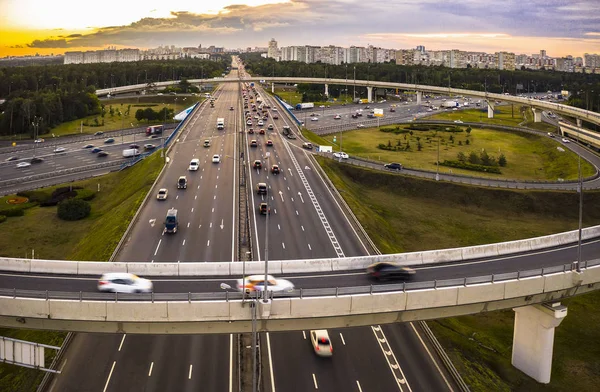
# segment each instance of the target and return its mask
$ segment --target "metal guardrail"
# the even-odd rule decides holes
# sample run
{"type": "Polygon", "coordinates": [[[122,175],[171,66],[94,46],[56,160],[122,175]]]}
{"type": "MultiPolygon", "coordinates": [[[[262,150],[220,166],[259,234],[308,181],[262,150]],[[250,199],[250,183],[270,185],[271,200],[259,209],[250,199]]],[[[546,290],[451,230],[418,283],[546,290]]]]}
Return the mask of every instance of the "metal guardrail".
{"type": "MultiPolygon", "coordinates": [[[[573,271],[574,263],[560,265],[529,270],[517,271],[479,276],[416,282],[407,282],[391,284],[305,289],[300,288],[285,292],[270,292],[271,298],[335,297],[342,296],[364,294],[403,292],[418,290],[435,289],[457,287],[465,287],[472,285],[491,283],[542,276],[573,271]]],[[[50,291],[0,288],[0,297],[29,298],[46,300],[113,301],[159,302],[170,301],[188,302],[197,301],[220,301],[243,300],[243,293],[226,291],[227,292],[181,293],[138,293],[132,294],[120,293],[50,291]]],[[[582,262],[581,270],[600,265],[600,259],[582,262]]]]}

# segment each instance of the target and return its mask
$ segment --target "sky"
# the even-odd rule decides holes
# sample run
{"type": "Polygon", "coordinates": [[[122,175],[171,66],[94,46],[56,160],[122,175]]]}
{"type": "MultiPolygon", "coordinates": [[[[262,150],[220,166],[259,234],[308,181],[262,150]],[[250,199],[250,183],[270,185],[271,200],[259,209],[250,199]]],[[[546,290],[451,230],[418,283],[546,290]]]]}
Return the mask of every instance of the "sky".
{"type": "Polygon", "coordinates": [[[519,54],[532,54],[544,49],[550,57],[581,56],[585,53],[600,53],[600,0],[357,0],[254,0],[238,1],[216,0],[146,0],[142,1],[108,0],[93,2],[65,0],[0,0],[0,58],[9,55],[58,54],[74,50],[95,50],[108,47],[145,49],[166,45],[181,47],[215,46],[229,48],[266,47],[271,37],[278,41],[279,47],[297,45],[373,46],[406,50],[423,44],[427,50],[455,49],[486,52],[507,51],[519,54]]]}

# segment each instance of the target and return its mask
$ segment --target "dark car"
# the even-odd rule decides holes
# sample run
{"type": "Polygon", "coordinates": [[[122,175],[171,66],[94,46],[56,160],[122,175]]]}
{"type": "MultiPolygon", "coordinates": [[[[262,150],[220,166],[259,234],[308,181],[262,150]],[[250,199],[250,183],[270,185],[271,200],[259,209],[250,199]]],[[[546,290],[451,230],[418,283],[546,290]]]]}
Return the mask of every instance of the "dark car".
{"type": "Polygon", "coordinates": [[[12,156],[8,158],[4,161],[14,161],[19,159],[18,156],[12,156]]]}
{"type": "Polygon", "coordinates": [[[94,135],[99,136],[99,135],[103,135],[105,133],[101,131],[97,131],[99,132],[95,132],[94,135]]]}
{"type": "Polygon", "coordinates": [[[398,265],[394,263],[388,262],[378,262],[367,267],[367,272],[371,277],[379,280],[388,279],[397,279],[406,280],[410,279],[417,272],[413,269],[408,267],[398,265]]]}
{"type": "Polygon", "coordinates": [[[259,210],[260,214],[265,215],[269,213],[270,213],[270,209],[267,204],[268,203],[260,203],[259,208],[259,210]]]}
{"type": "Polygon", "coordinates": [[[109,153],[104,151],[100,151],[97,155],[99,157],[105,157],[109,155],[109,153]]]}
{"type": "Polygon", "coordinates": [[[138,144],[130,144],[129,147],[131,149],[138,149],[140,148],[138,144]]]}
{"type": "Polygon", "coordinates": [[[102,151],[102,149],[97,147],[94,148],[90,151],[93,153],[98,153],[102,151]]]}
{"type": "Polygon", "coordinates": [[[39,163],[43,162],[43,158],[35,157],[34,157],[29,161],[33,164],[34,163],[39,163]]]}
{"type": "Polygon", "coordinates": [[[391,170],[402,170],[402,165],[398,163],[388,163],[390,164],[385,164],[384,167],[391,170]]]}
{"type": "Polygon", "coordinates": [[[302,144],[302,148],[309,149],[313,149],[313,147],[312,143],[308,142],[306,142],[302,144]]]}
{"type": "Polygon", "coordinates": [[[90,144],[85,145],[83,148],[86,149],[94,148],[94,145],[90,144]]]}
{"type": "Polygon", "coordinates": [[[262,164],[260,160],[255,160],[253,164],[253,168],[260,169],[262,168],[262,164]]]}
{"type": "Polygon", "coordinates": [[[104,140],[104,143],[107,144],[114,143],[115,139],[113,138],[108,138],[104,140]]]}

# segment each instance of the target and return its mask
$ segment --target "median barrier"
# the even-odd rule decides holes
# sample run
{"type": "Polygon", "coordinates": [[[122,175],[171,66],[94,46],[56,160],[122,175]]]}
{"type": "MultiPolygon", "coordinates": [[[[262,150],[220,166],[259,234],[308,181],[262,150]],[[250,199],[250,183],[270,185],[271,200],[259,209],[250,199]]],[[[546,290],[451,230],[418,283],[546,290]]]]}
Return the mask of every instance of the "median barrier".
{"type": "Polygon", "coordinates": [[[369,294],[357,295],[352,296],[351,309],[352,313],[390,312],[401,311],[406,309],[407,294],[402,292],[396,292],[392,293],[378,293],[370,295],[369,294]]]}
{"type": "MultiPolygon", "coordinates": [[[[243,274],[246,276],[260,274],[264,275],[265,267],[263,262],[245,262],[245,268],[243,262],[231,262],[229,267],[230,275],[233,276],[238,276],[241,278],[243,274]]],[[[282,273],[282,266],[283,262],[274,260],[268,262],[268,274],[274,274],[278,275],[282,273]]]]}
{"type": "Polygon", "coordinates": [[[428,251],[422,252],[423,264],[431,264],[448,262],[455,261],[462,261],[462,248],[455,248],[453,249],[447,249],[428,251]]]}
{"type": "Polygon", "coordinates": [[[585,240],[600,237],[600,226],[592,226],[594,227],[584,228],[582,231],[582,239],[585,240]]]}
{"type": "Polygon", "coordinates": [[[498,249],[497,244],[490,244],[488,245],[483,245],[470,247],[462,248],[462,260],[464,261],[474,259],[491,257],[498,256],[498,249]]]}
{"type": "Polygon", "coordinates": [[[515,241],[498,243],[497,246],[498,251],[498,255],[504,255],[508,254],[526,252],[531,251],[531,242],[528,240],[519,240],[515,241]]]}
{"type": "Polygon", "coordinates": [[[484,301],[492,301],[504,298],[505,289],[502,283],[489,283],[485,284],[480,284],[463,287],[458,288],[457,304],[460,305],[476,303],[484,301]]]}
{"type": "Polygon", "coordinates": [[[306,272],[332,272],[332,266],[331,259],[315,259],[311,260],[309,259],[307,260],[296,260],[292,262],[282,264],[282,273],[287,274],[291,273],[306,272]]]}
{"type": "Polygon", "coordinates": [[[150,263],[146,262],[144,263],[128,263],[127,267],[127,271],[130,273],[142,276],[176,276],[179,274],[178,267],[178,263],[150,263]]]}
{"type": "MultiPolygon", "coordinates": [[[[544,289],[545,281],[544,277],[540,276],[535,276],[537,277],[532,277],[516,280],[507,281],[503,283],[504,293],[503,298],[506,299],[520,297],[542,293],[546,290],[544,289]]],[[[564,273],[560,273],[561,276],[566,276],[564,273]]]]}
{"type": "MultiPolygon", "coordinates": [[[[574,277],[573,273],[560,273],[556,274],[546,275],[543,278],[543,292],[548,293],[556,291],[564,290],[573,286],[574,282],[573,281],[574,277]]],[[[587,268],[586,273],[591,270],[587,268]]],[[[578,278],[580,276],[574,275],[578,278]]]]}
{"type": "Polygon", "coordinates": [[[434,308],[448,306],[453,306],[457,304],[458,294],[458,288],[454,287],[454,288],[429,289],[412,291],[407,292],[406,310],[414,310],[426,308],[434,308]]]}
{"type": "Polygon", "coordinates": [[[73,275],[78,275],[78,262],[66,261],[51,260],[31,259],[30,262],[31,268],[31,272],[40,273],[66,274],[73,275]]]}
{"type": "MultiPolygon", "coordinates": [[[[215,302],[206,301],[208,302],[167,302],[167,312],[169,321],[180,321],[201,320],[207,317],[215,318],[219,320],[229,320],[231,316],[230,309],[231,305],[234,305],[234,302],[228,302],[226,303],[214,301],[215,302]]],[[[249,318],[249,311],[248,309],[244,315],[245,320],[249,318]]]]}
{"type": "Polygon", "coordinates": [[[420,265],[424,263],[423,256],[423,252],[412,252],[408,253],[380,255],[375,256],[375,261],[372,257],[371,260],[367,266],[373,263],[378,262],[393,262],[408,266],[409,265],[420,265]]]}
{"type": "Polygon", "coordinates": [[[0,308],[2,311],[2,315],[20,317],[49,318],[49,307],[48,302],[44,299],[32,299],[0,297],[0,308]]]}
{"type": "Polygon", "coordinates": [[[230,270],[230,262],[222,262],[188,263],[182,262],[184,263],[178,263],[178,276],[190,276],[207,275],[220,276],[218,275],[226,276],[231,275],[230,270]]]}
{"type": "Polygon", "coordinates": [[[342,297],[310,297],[301,299],[297,298],[291,298],[291,313],[294,318],[305,317],[312,317],[329,316],[333,314],[338,315],[346,315],[351,313],[352,297],[350,296],[346,296],[342,297]]]}
{"type": "Polygon", "coordinates": [[[0,257],[0,265],[2,270],[18,272],[31,272],[31,267],[29,259],[18,259],[12,258],[0,257]]]}
{"type": "Polygon", "coordinates": [[[100,276],[106,273],[117,272],[128,272],[128,263],[120,262],[77,262],[78,266],[78,275],[95,275],[100,276]]]}
{"type": "Polygon", "coordinates": [[[107,312],[107,303],[98,301],[80,301],[48,300],[48,310],[49,308],[48,318],[55,319],[72,319],[74,314],[79,315],[80,319],[94,321],[105,321],[107,312]]]}
{"type": "Polygon", "coordinates": [[[106,321],[131,322],[142,322],[145,320],[156,322],[169,322],[168,306],[168,302],[110,302],[106,301],[106,321]]]}
{"type": "Polygon", "coordinates": [[[291,299],[283,298],[276,301],[271,301],[270,315],[269,318],[282,318],[291,317],[292,314],[291,299]]]}
{"type": "Polygon", "coordinates": [[[351,258],[346,258],[330,259],[329,262],[331,266],[331,271],[338,271],[359,270],[364,269],[368,266],[374,262],[371,258],[361,257],[353,257],[351,258]]]}

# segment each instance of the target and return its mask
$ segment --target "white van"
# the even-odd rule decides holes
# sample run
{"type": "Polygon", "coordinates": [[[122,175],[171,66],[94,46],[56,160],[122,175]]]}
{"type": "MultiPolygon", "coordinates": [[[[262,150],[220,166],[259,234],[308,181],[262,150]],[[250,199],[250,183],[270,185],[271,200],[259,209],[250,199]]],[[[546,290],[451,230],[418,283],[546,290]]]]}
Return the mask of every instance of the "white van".
{"type": "Polygon", "coordinates": [[[140,155],[140,153],[138,149],[133,148],[131,149],[127,149],[123,150],[122,155],[126,158],[132,157],[140,155]]]}
{"type": "Polygon", "coordinates": [[[189,171],[197,171],[199,167],[199,159],[195,159],[197,158],[193,159],[192,159],[188,168],[189,171]]]}

